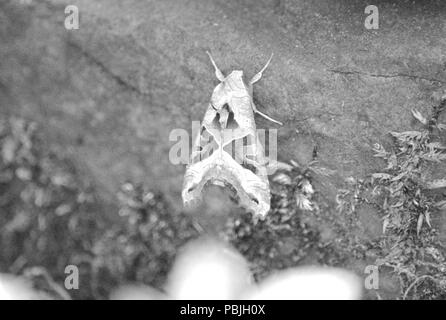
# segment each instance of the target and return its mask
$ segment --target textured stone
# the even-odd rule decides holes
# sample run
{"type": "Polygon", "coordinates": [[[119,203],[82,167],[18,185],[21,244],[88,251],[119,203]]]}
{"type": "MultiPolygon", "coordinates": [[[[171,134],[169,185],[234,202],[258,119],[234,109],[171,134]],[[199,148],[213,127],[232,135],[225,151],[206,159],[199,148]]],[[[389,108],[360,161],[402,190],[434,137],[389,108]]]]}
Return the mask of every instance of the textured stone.
{"type": "MultiPolygon", "coordinates": [[[[223,72],[242,68],[249,78],[260,69],[273,51],[275,58],[254,90],[255,100],[260,110],[285,123],[279,130],[279,160],[295,159],[302,163],[309,162],[314,145],[318,147],[319,158],[323,165],[338,171],[339,176],[320,183],[328,186],[327,195],[335,193],[334,186],[344,177],[368,173],[379,165],[371,155],[371,144],[384,141],[388,131],[409,129],[413,125],[410,109],[428,112],[431,104],[431,95],[446,84],[445,1],[380,3],[380,30],[371,31],[364,28],[366,1],[302,1],[162,0],[141,1],[133,0],[48,0],[26,6],[9,0],[0,4],[1,25],[0,40],[0,105],[3,110],[36,120],[44,126],[50,140],[58,144],[108,192],[114,193],[121,182],[129,179],[143,182],[166,193],[174,206],[181,207],[180,190],[184,167],[171,165],[168,158],[170,131],[175,128],[191,129],[191,121],[201,119],[216,80],[205,50],[210,50],[223,72]],[[64,27],[64,7],[68,4],[78,5],[81,15],[80,30],[67,31],[64,27]]],[[[270,123],[258,117],[258,127],[272,127],[270,123]]]]}

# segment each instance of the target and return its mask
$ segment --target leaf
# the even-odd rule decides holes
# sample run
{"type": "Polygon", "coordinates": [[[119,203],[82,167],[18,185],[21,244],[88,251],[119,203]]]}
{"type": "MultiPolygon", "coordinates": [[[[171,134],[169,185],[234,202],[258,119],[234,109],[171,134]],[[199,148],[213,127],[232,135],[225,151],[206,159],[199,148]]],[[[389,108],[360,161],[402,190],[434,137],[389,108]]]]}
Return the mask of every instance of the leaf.
{"type": "Polygon", "coordinates": [[[388,216],[386,216],[383,221],[382,231],[384,235],[385,234],[389,224],[388,216]]]}
{"type": "Polygon", "coordinates": [[[391,208],[398,208],[402,206],[403,206],[405,201],[403,200],[398,201],[396,204],[391,205],[391,208]]]}
{"type": "Polygon", "coordinates": [[[426,186],[427,188],[428,189],[438,189],[446,187],[446,179],[437,179],[429,182],[428,181],[426,186]]]}
{"type": "Polygon", "coordinates": [[[276,161],[275,165],[277,166],[276,170],[278,170],[291,171],[293,168],[294,167],[284,162],[278,161],[276,161]]]}
{"type": "Polygon", "coordinates": [[[408,131],[404,132],[400,132],[402,133],[396,132],[390,132],[391,135],[397,138],[401,141],[404,142],[408,140],[420,139],[422,137],[423,133],[419,131],[408,131]]]}
{"type": "Polygon", "coordinates": [[[316,166],[317,167],[310,167],[310,171],[311,170],[316,174],[323,176],[328,176],[332,175],[336,173],[336,170],[329,169],[324,167],[320,167],[316,166]]]}
{"type": "Polygon", "coordinates": [[[446,208],[446,200],[441,200],[443,201],[440,201],[436,203],[435,204],[436,207],[441,210],[445,210],[446,208]]]}
{"type": "Polygon", "coordinates": [[[291,178],[287,175],[283,173],[278,173],[272,180],[277,183],[285,185],[290,185],[291,183],[291,178]]]}
{"type": "Polygon", "coordinates": [[[411,111],[413,116],[420,122],[424,125],[427,125],[428,123],[427,119],[418,111],[416,109],[412,109],[411,111]]]}
{"type": "Polygon", "coordinates": [[[445,150],[446,148],[446,146],[445,146],[439,142],[431,142],[427,144],[428,148],[432,150],[435,149],[445,150]]]}
{"type": "Polygon", "coordinates": [[[381,181],[383,180],[387,180],[391,178],[392,176],[390,174],[384,173],[373,173],[372,176],[373,179],[380,179],[381,181]]]}
{"type": "Polygon", "coordinates": [[[400,173],[400,174],[396,176],[391,179],[392,182],[400,180],[407,174],[407,172],[404,172],[400,173]]]}
{"type": "Polygon", "coordinates": [[[421,228],[423,224],[424,219],[424,215],[422,214],[420,214],[418,218],[417,225],[417,236],[418,236],[421,230],[421,228]]]}
{"type": "Polygon", "coordinates": [[[314,192],[313,186],[311,184],[306,178],[299,183],[299,185],[303,193],[307,195],[312,195],[314,192]]]}
{"type": "Polygon", "coordinates": [[[425,213],[425,218],[427,223],[430,228],[432,228],[431,223],[430,217],[430,213],[429,211],[425,213]]]}
{"type": "Polygon", "coordinates": [[[388,159],[388,165],[385,170],[389,170],[394,169],[397,165],[398,163],[397,158],[395,154],[392,154],[388,159]]]}
{"type": "Polygon", "coordinates": [[[388,152],[385,150],[383,146],[378,143],[375,143],[373,146],[373,150],[375,153],[374,157],[379,157],[383,158],[387,157],[388,152]]]}
{"type": "Polygon", "coordinates": [[[294,167],[298,168],[301,166],[294,160],[290,160],[290,162],[294,167]]]}
{"type": "Polygon", "coordinates": [[[296,203],[299,208],[303,210],[312,211],[313,209],[313,204],[306,196],[299,192],[296,192],[295,196],[296,200],[296,203]]]}

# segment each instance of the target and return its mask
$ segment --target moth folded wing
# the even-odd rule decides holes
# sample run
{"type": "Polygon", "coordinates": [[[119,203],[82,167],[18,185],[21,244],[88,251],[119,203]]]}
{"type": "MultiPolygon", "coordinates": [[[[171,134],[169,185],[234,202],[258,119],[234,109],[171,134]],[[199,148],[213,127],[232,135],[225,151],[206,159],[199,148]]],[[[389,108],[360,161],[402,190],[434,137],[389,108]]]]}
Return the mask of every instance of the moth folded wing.
{"type": "MultiPolygon", "coordinates": [[[[245,104],[237,106],[247,110],[230,109],[234,114],[234,123],[228,128],[223,129],[214,109],[210,106],[205,115],[199,135],[195,141],[194,150],[198,150],[193,153],[192,165],[188,166],[185,175],[182,194],[184,205],[188,206],[193,203],[201,200],[203,187],[208,183],[220,185],[230,184],[235,190],[240,200],[240,204],[256,216],[264,217],[270,209],[270,190],[265,168],[259,163],[258,150],[256,147],[256,155],[253,160],[257,166],[256,173],[244,168],[232,158],[232,154],[222,150],[226,146],[231,144],[235,140],[243,140],[245,136],[256,137],[254,120],[252,110],[250,110],[249,99],[238,99],[245,104]],[[214,152],[204,159],[202,151],[210,145],[202,146],[204,134],[209,134],[213,139],[213,143],[216,143],[216,148],[224,152],[214,152]]],[[[226,117],[225,122],[229,121],[230,117],[226,117]]]]}
{"type": "Polygon", "coordinates": [[[234,119],[237,124],[239,128],[245,131],[249,134],[256,135],[256,126],[251,102],[252,98],[248,95],[240,97],[232,97],[229,103],[230,110],[234,113],[234,119]]]}
{"type": "Polygon", "coordinates": [[[270,208],[270,193],[268,180],[266,175],[257,175],[248,169],[244,168],[233,159],[230,155],[225,152],[222,153],[222,158],[224,165],[221,170],[221,174],[219,178],[232,185],[234,188],[240,200],[240,205],[257,216],[264,217],[268,212],[270,208]]]}
{"type": "Polygon", "coordinates": [[[208,134],[210,134],[219,146],[221,143],[221,137],[220,130],[221,130],[218,118],[219,118],[219,113],[209,104],[203,119],[202,126],[202,130],[201,134],[203,134],[203,129],[206,130],[208,134]]]}
{"type": "Polygon", "coordinates": [[[259,139],[255,139],[253,135],[249,135],[244,139],[246,142],[246,146],[245,144],[240,148],[235,148],[235,156],[236,162],[241,164],[244,169],[249,171],[255,175],[259,179],[255,179],[261,181],[261,185],[259,191],[256,193],[266,193],[262,197],[268,204],[268,209],[265,213],[269,210],[270,196],[270,192],[269,183],[267,175],[266,162],[264,155],[264,151],[263,147],[260,142],[259,139]]]}
{"type": "Polygon", "coordinates": [[[189,163],[193,164],[198,162],[206,158],[211,155],[213,151],[217,149],[221,143],[219,128],[216,127],[217,111],[209,104],[205,114],[199,130],[194,138],[192,147],[192,151],[189,163]]]}
{"type": "Polygon", "coordinates": [[[217,132],[218,135],[215,135],[211,132],[203,125],[200,130],[199,134],[197,136],[193,145],[192,154],[191,153],[190,164],[194,164],[212,155],[215,150],[219,149],[219,133],[217,132]]]}
{"type": "Polygon", "coordinates": [[[224,152],[220,153],[214,152],[211,156],[203,160],[188,167],[185,175],[182,195],[185,206],[189,206],[201,200],[203,187],[208,183],[221,185],[222,183],[231,185],[234,189],[240,201],[240,205],[244,207],[256,216],[264,217],[268,212],[270,208],[270,196],[269,185],[266,173],[257,175],[248,169],[244,168],[233,159],[228,153],[224,152]]]}
{"type": "MultiPolygon", "coordinates": [[[[243,134],[249,137],[256,137],[256,140],[248,143],[248,147],[253,149],[252,156],[254,161],[265,167],[266,172],[271,171],[275,167],[277,167],[277,161],[265,157],[265,151],[260,141],[261,141],[255,124],[254,113],[255,106],[253,103],[251,96],[233,96],[230,103],[231,109],[234,113],[234,120],[239,126],[238,130],[242,130],[243,134]],[[271,167],[271,169],[267,169],[267,165],[271,167]]],[[[227,143],[225,138],[223,145],[227,145],[227,143]]],[[[271,154],[271,150],[270,148],[269,154],[271,154]]]]}
{"type": "Polygon", "coordinates": [[[201,195],[203,187],[207,181],[206,176],[209,171],[214,167],[215,163],[216,154],[214,151],[220,148],[221,139],[219,130],[215,125],[215,121],[217,113],[209,104],[209,106],[204,117],[202,125],[194,141],[193,150],[191,157],[190,165],[187,167],[183,183],[182,196],[184,206],[189,207],[196,203],[201,201],[201,195]]]}
{"type": "MultiPolygon", "coordinates": [[[[237,160],[245,166],[250,166],[253,172],[260,176],[267,176],[267,171],[266,167],[268,164],[269,159],[266,158],[264,148],[260,140],[258,135],[250,134],[243,138],[246,142],[242,142],[243,147],[235,148],[235,159],[237,160]]],[[[235,144],[236,146],[238,141],[237,140],[235,144]]]]}
{"type": "Polygon", "coordinates": [[[217,153],[213,153],[212,155],[205,159],[199,162],[193,164],[187,167],[183,183],[182,195],[183,203],[185,207],[190,207],[201,201],[202,197],[202,192],[203,188],[208,180],[208,173],[215,169],[215,165],[216,161],[217,153]]]}
{"type": "Polygon", "coordinates": [[[250,103],[251,99],[249,97],[237,97],[232,99],[230,104],[231,110],[234,114],[234,123],[229,123],[228,130],[224,130],[221,135],[226,167],[226,180],[230,180],[229,183],[234,186],[240,199],[240,204],[258,216],[264,217],[270,209],[270,192],[264,155],[263,146],[261,145],[257,136],[254,118],[250,103]]]}

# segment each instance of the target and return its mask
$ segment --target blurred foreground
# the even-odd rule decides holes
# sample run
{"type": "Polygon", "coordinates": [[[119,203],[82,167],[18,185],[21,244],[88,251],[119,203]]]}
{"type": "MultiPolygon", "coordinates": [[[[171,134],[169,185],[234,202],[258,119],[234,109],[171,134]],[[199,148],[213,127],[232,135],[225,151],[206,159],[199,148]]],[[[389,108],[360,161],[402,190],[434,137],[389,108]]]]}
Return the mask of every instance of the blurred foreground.
{"type": "MultiPolygon", "coordinates": [[[[247,261],[237,252],[228,246],[213,240],[200,239],[188,244],[178,257],[169,276],[166,289],[162,291],[139,284],[123,286],[110,294],[112,299],[144,299],[148,300],[163,299],[179,299],[183,300],[194,299],[210,300],[215,299],[253,299],[257,300],[286,299],[358,299],[361,295],[361,280],[354,275],[341,269],[309,267],[291,269],[279,272],[263,281],[258,285],[253,282],[247,261]]],[[[35,299],[50,298],[37,290],[33,289],[29,283],[22,279],[0,274],[0,299],[35,299]]]]}

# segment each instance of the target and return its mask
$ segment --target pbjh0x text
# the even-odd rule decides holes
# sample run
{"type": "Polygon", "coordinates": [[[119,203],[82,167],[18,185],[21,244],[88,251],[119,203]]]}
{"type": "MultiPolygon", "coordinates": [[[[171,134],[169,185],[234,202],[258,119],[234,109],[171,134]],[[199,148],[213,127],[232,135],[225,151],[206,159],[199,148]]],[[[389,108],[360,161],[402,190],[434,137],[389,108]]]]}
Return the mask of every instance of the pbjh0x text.
{"type": "Polygon", "coordinates": [[[265,305],[225,305],[224,310],[225,315],[228,314],[240,316],[247,314],[248,315],[265,315],[265,313],[264,309],[265,305]]]}

